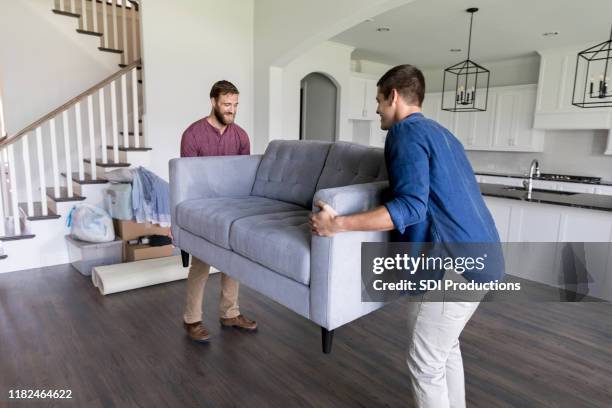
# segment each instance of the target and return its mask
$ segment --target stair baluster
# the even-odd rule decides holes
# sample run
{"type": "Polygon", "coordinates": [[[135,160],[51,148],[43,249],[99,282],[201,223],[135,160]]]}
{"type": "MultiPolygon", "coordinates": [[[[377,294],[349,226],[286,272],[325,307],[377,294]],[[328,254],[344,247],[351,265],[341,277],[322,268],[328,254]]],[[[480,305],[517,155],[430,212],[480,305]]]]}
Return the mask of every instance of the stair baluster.
{"type": "Polygon", "coordinates": [[[101,38],[102,47],[109,48],[110,48],[109,39],[109,35],[107,12],[107,5],[106,0],[103,0],[101,6],[103,23],[102,24],[102,30],[100,31],[103,35],[101,38]]]}
{"type": "Polygon", "coordinates": [[[99,89],[99,112],[100,124],[101,146],[102,148],[101,153],[102,161],[104,164],[108,163],[107,150],[107,141],[106,120],[105,103],[104,88],[99,89]]]}
{"type": "Polygon", "coordinates": [[[124,51],[122,55],[122,63],[127,65],[131,62],[130,57],[128,54],[127,29],[128,25],[127,18],[127,12],[128,10],[126,6],[127,0],[122,0],[121,9],[121,29],[122,27],[121,34],[121,39],[120,48],[124,51]]]}
{"type": "MultiPolygon", "coordinates": [[[[65,165],[66,173],[70,179],[72,176],[71,148],[70,137],[68,117],[68,110],[64,110],[62,113],[62,120],[64,141],[65,165]]],[[[72,198],[73,194],[73,186],[71,182],[67,184],[67,196],[72,198]]]]}
{"type": "Polygon", "coordinates": [[[139,29],[138,14],[135,7],[132,3],[131,11],[132,23],[132,51],[134,55],[133,61],[140,59],[140,56],[138,42],[139,29]]]}
{"type": "Polygon", "coordinates": [[[48,215],[48,211],[46,195],[46,178],[45,167],[43,151],[42,134],[41,126],[37,127],[35,132],[36,136],[37,150],[37,155],[39,174],[39,180],[41,201],[42,213],[43,217],[48,215]]]}
{"type": "Polygon", "coordinates": [[[6,234],[5,223],[5,213],[4,209],[6,205],[6,197],[4,185],[4,159],[3,161],[4,151],[0,149],[0,170],[3,176],[0,180],[1,185],[0,186],[0,236],[4,236],[6,234]]]}
{"type": "Polygon", "coordinates": [[[52,155],[52,170],[54,183],[53,187],[54,191],[54,197],[59,199],[60,195],[60,177],[58,161],[57,143],[56,136],[56,131],[55,118],[51,118],[49,122],[50,130],[51,149],[52,155]]]}
{"type": "Polygon", "coordinates": [[[118,138],[118,133],[117,110],[117,105],[116,88],[115,81],[110,83],[111,95],[111,116],[112,132],[113,160],[115,163],[119,162],[119,154],[118,145],[119,147],[118,138]]]}
{"type": "Polygon", "coordinates": [[[2,202],[0,203],[4,209],[5,216],[10,215],[9,190],[8,169],[8,155],[7,148],[3,148],[5,149],[0,149],[0,189],[2,192],[2,202]]]}
{"type": "Polygon", "coordinates": [[[92,180],[96,180],[97,176],[96,171],[96,147],[94,126],[93,105],[93,96],[88,94],[87,99],[88,121],[89,142],[90,150],[90,161],[91,159],[90,168],[90,175],[92,180]]]}
{"type": "Polygon", "coordinates": [[[30,134],[27,134],[22,140],[22,151],[23,163],[25,186],[26,199],[27,207],[27,212],[28,216],[33,216],[34,214],[33,198],[32,189],[32,184],[31,169],[29,147],[29,140],[30,134]]]}
{"type": "Polygon", "coordinates": [[[17,235],[21,234],[20,214],[18,204],[18,189],[16,172],[15,167],[14,147],[11,143],[8,147],[9,180],[9,194],[11,202],[13,221],[13,225],[14,234],[17,235]]]}
{"type": "MultiPolygon", "coordinates": [[[[133,104],[132,109],[133,123],[134,143],[134,147],[139,148],[140,144],[139,113],[139,104],[138,81],[137,67],[134,67],[132,71],[132,100],[133,104]]],[[[129,147],[129,144],[125,147],[129,147]]]]}
{"type": "Polygon", "coordinates": [[[82,30],[86,30],[89,31],[90,29],[88,25],[88,14],[86,4],[86,0],[81,0],[80,3],[80,11],[81,17],[79,20],[79,25],[82,30]]]}
{"type": "Polygon", "coordinates": [[[97,1],[93,0],[91,8],[92,8],[92,23],[93,21],[92,27],[92,31],[101,33],[104,31],[99,28],[98,13],[98,8],[97,1]]]}
{"type": "Polygon", "coordinates": [[[83,149],[82,130],[82,126],[80,102],[75,103],[75,120],[76,132],[77,152],[78,168],[79,180],[84,180],[84,162],[83,149]]]}
{"type": "MultiPolygon", "coordinates": [[[[112,46],[108,46],[113,49],[119,49],[118,41],[117,40],[118,36],[117,17],[117,0],[112,0],[110,4],[111,10],[111,25],[112,29],[109,30],[109,34],[112,38],[112,46]]],[[[102,0],[105,1],[107,0],[102,0]]]]}
{"type": "Polygon", "coordinates": [[[127,81],[127,73],[121,76],[121,100],[122,114],[121,121],[122,119],[123,141],[123,146],[127,148],[129,145],[128,109],[127,81]]]}
{"type": "Polygon", "coordinates": [[[72,0],[64,0],[64,11],[71,12],[73,12],[72,4],[72,0]]]}

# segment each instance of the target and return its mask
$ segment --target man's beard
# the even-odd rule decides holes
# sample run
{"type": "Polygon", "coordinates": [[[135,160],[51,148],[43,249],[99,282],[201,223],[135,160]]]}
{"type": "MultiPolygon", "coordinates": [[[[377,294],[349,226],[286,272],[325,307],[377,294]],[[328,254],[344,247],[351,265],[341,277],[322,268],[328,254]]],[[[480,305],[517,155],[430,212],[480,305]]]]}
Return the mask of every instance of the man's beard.
{"type": "Polygon", "coordinates": [[[233,123],[233,115],[231,115],[231,119],[229,119],[229,120],[224,117],[224,115],[215,108],[213,108],[213,112],[215,116],[216,119],[221,123],[226,126],[233,123]]]}

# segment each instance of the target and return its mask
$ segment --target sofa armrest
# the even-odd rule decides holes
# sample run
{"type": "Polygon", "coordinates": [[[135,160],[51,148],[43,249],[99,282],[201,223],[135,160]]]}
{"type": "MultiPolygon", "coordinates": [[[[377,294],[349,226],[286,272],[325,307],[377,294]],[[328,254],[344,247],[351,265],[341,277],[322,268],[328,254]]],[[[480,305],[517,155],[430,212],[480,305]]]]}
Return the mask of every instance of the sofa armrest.
{"type": "Polygon", "coordinates": [[[176,217],[176,208],[181,202],[192,199],[212,197],[242,197],[250,195],[257,171],[262,155],[240,155],[236,156],[220,156],[198,157],[176,158],[169,161],[169,169],[170,201],[172,225],[172,232],[176,242],[178,238],[178,230],[175,225],[176,217]]]}
{"type": "MultiPolygon", "coordinates": [[[[389,232],[367,231],[356,231],[337,234],[332,237],[312,236],[311,245],[310,311],[310,319],[327,329],[331,330],[383,306],[383,302],[361,302],[362,285],[361,272],[361,242],[389,242],[389,232]]],[[[317,200],[322,200],[334,208],[339,214],[344,215],[368,210],[383,204],[383,192],[388,186],[388,182],[374,182],[321,190],[317,192],[313,200],[313,207],[317,200]]],[[[318,208],[312,208],[316,212],[318,208]]]]}

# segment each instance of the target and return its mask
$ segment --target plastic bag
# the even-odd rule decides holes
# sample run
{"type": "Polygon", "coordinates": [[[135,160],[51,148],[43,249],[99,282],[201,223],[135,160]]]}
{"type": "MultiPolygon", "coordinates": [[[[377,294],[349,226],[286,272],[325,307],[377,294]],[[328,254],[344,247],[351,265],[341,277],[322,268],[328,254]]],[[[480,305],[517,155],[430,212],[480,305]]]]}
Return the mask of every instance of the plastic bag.
{"type": "Polygon", "coordinates": [[[72,208],[68,216],[67,222],[67,226],[71,228],[71,236],[78,240],[92,242],[107,242],[115,240],[115,234],[112,219],[104,209],[88,204],[81,204],[72,208]]]}

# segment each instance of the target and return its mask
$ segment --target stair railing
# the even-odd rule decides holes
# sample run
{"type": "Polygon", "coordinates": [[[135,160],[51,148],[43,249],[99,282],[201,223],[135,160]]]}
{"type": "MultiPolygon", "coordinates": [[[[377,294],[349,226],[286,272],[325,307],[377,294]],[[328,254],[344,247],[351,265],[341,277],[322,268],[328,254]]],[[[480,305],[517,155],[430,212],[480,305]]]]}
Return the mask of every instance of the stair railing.
{"type": "Polygon", "coordinates": [[[60,168],[65,169],[65,196],[73,197],[73,177],[85,181],[86,161],[89,169],[88,176],[93,180],[98,179],[96,164],[108,164],[110,154],[113,163],[120,163],[119,149],[121,145],[125,148],[141,146],[140,130],[141,102],[142,94],[138,85],[138,69],[142,63],[138,60],[108,77],[13,135],[0,140],[0,221],[11,216],[15,234],[20,234],[20,208],[24,208],[27,216],[35,216],[34,196],[38,188],[42,216],[48,215],[47,196],[61,198],[60,168]],[[77,177],[73,173],[73,167],[76,163],[77,177]],[[61,139],[57,138],[59,128],[61,139]],[[89,158],[85,157],[87,150],[89,158]]]}
{"type": "Polygon", "coordinates": [[[79,18],[79,26],[78,31],[85,34],[96,35],[100,37],[100,50],[121,53],[121,65],[127,65],[141,58],[140,35],[140,11],[139,2],[132,0],[54,0],[54,12],[74,17],[79,18]]]}

